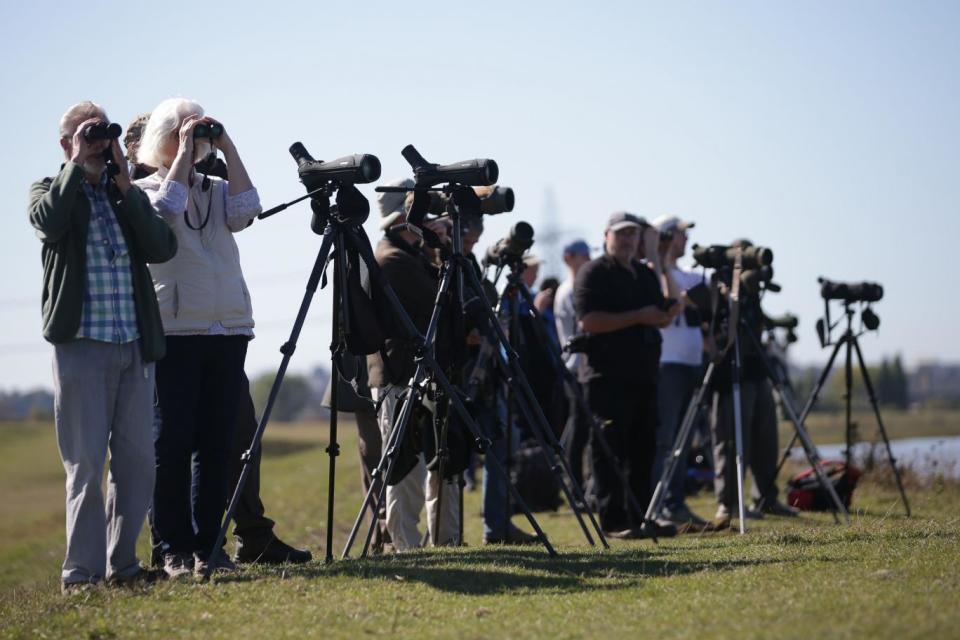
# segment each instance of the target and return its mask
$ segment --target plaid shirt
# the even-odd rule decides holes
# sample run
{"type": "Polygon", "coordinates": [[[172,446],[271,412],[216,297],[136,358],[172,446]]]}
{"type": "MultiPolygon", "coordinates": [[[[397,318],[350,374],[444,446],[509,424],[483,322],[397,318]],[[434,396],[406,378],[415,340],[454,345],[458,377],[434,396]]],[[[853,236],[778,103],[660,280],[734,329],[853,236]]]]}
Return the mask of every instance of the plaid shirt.
{"type": "Polygon", "coordinates": [[[82,188],[90,203],[91,213],[86,246],[86,282],[80,328],[76,337],[111,343],[126,343],[139,338],[136,316],[130,257],[122,232],[110,202],[106,188],[107,178],[104,172],[99,184],[93,186],[85,180],[82,188]]]}

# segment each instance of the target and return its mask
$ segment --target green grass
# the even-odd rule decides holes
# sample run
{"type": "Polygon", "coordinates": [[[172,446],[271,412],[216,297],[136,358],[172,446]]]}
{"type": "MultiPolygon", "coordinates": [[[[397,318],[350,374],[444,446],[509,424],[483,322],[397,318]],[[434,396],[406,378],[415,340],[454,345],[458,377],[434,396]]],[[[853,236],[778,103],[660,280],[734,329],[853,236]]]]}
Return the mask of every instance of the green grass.
{"type": "MultiPolygon", "coordinates": [[[[896,493],[882,480],[866,480],[857,491],[853,524],[836,526],[828,515],[810,515],[794,521],[770,518],[750,524],[748,535],[720,534],[677,537],[660,543],[614,541],[609,552],[586,547],[573,518],[565,511],[538,517],[562,556],[551,560],[541,548],[484,548],[480,542],[479,493],[466,495],[466,548],[285,568],[249,569],[211,585],[164,583],[135,592],[103,588],[65,598],[58,594],[58,574],[63,551],[63,474],[50,425],[0,425],[0,484],[5,489],[0,524],[0,637],[154,638],[437,637],[814,637],[954,637],[960,617],[956,607],[960,593],[960,487],[947,481],[910,494],[916,517],[904,519],[896,493]]],[[[327,471],[324,424],[270,426],[265,447],[264,500],[281,536],[322,556],[327,471]]],[[[339,550],[360,501],[355,431],[345,423],[338,469],[335,541],[339,550]]],[[[708,495],[692,499],[693,508],[706,516],[713,513],[708,495]]]]}
{"type": "MultiPolygon", "coordinates": [[[[904,411],[883,408],[881,414],[888,437],[892,439],[937,436],[960,436],[960,412],[943,410],[904,411]]],[[[818,444],[839,443],[844,442],[845,432],[845,415],[841,412],[835,413],[812,413],[805,424],[813,440],[818,444]]],[[[859,439],[868,442],[879,441],[876,418],[871,411],[855,411],[851,419],[859,433],[859,439]]],[[[780,429],[781,440],[784,444],[793,433],[791,423],[783,422],[780,429]]]]}

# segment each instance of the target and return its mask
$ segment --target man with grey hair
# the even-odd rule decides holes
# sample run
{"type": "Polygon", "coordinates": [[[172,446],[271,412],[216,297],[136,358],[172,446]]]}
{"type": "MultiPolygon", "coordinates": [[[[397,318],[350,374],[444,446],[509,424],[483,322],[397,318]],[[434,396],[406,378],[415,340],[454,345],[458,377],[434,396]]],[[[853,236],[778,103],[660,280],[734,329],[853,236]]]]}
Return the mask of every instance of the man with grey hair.
{"type": "Polygon", "coordinates": [[[90,136],[90,125],[109,122],[102,107],[89,101],[72,106],[60,121],[60,145],[67,159],[56,176],[32,184],[28,217],[43,245],[43,336],[54,345],[55,422],[59,448],[66,473],[66,553],[60,579],[65,594],[85,588],[105,577],[111,583],[128,583],[150,575],[138,564],[135,547],[152,495],[154,481],[152,423],[154,363],[165,354],[165,341],[158,306],[147,264],[167,261],[177,253],[177,239],[140,189],[133,185],[116,138],[90,136]],[[110,455],[106,504],[100,489],[108,448],[110,455]],[[110,159],[115,175],[108,175],[107,155],[110,159]]]}

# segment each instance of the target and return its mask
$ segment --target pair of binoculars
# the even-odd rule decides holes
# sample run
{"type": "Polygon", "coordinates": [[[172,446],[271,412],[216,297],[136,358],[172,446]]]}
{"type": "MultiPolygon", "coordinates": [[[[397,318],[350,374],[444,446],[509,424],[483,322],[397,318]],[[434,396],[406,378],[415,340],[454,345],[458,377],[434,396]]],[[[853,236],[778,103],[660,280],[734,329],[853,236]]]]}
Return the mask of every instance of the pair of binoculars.
{"type": "Polygon", "coordinates": [[[104,121],[99,121],[85,127],[82,133],[84,139],[88,142],[99,140],[107,140],[119,138],[121,134],[122,130],[121,126],[116,123],[108,123],[104,121]]]}
{"type": "Polygon", "coordinates": [[[224,129],[222,124],[214,122],[210,123],[200,123],[195,126],[193,130],[193,138],[207,138],[212,139],[219,138],[223,133],[224,129]]]}

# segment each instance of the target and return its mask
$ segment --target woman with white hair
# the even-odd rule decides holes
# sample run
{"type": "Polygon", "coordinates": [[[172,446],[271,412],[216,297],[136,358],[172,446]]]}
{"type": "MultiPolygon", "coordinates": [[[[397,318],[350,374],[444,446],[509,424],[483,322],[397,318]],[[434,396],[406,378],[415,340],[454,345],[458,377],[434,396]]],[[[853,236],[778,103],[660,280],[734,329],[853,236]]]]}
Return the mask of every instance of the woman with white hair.
{"type": "Polygon", "coordinates": [[[168,263],[150,265],[167,343],[167,356],[157,364],[157,391],[161,418],[156,440],[156,483],[154,493],[154,526],[164,558],[164,570],[172,577],[204,572],[210,562],[214,569],[235,569],[221,549],[214,557],[207,557],[215,541],[228,497],[229,461],[247,344],[253,336],[252,308],[233,234],[246,228],[261,211],[259,199],[230,136],[220,123],[204,115],[203,107],[189,99],[171,98],[159,104],[146,124],[137,160],[158,170],[137,183],[177,235],[180,250],[168,263]],[[230,181],[198,174],[193,165],[212,149],[222,151],[229,171],[230,181]]]}

